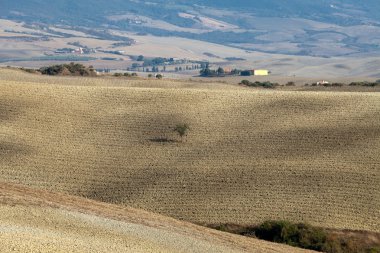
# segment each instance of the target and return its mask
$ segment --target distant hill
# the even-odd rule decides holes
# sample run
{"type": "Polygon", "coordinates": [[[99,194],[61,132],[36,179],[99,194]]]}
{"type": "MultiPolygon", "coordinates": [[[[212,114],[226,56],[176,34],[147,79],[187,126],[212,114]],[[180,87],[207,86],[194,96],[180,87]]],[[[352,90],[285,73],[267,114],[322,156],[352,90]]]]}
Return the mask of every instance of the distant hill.
{"type": "Polygon", "coordinates": [[[47,4],[46,0],[16,0],[14,1],[6,1],[1,4],[0,15],[13,17],[19,15],[26,17],[35,17],[42,20],[60,20],[67,17],[73,17],[79,20],[96,20],[103,16],[113,12],[131,11],[143,13],[150,13],[153,15],[168,14],[172,11],[184,10],[196,6],[208,6],[220,9],[226,9],[243,10],[259,15],[275,17],[284,17],[282,16],[307,18],[315,20],[321,20],[334,23],[347,21],[359,23],[363,21],[367,21],[372,19],[380,23],[380,2],[375,0],[365,0],[361,1],[345,0],[327,0],[317,1],[289,0],[285,1],[279,0],[270,0],[266,1],[252,0],[251,1],[241,0],[232,1],[222,0],[203,1],[195,0],[186,1],[182,0],[168,1],[158,0],[149,2],[137,1],[111,0],[85,0],[81,1],[69,0],[57,0],[52,4],[47,4]]]}
{"type": "Polygon", "coordinates": [[[49,4],[44,0],[14,0],[1,3],[0,18],[24,21],[28,23],[41,23],[77,26],[110,28],[162,36],[176,36],[211,42],[263,52],[297,55],[306,55],[327,57],[373,52],[380,53],[380,2],[372,0],[354,1],[332,0],[312,1],[292,0],[246,1],[242,0],[232,1],[223,0],[217,1],[181,0],[173,1],[158,0],[149,2],[137,1],[111,0],[78,1],[72,0],[56,0],[53,4],[49,4]],[[116,14],[117,18],[109,19],[116,14]],[[134,22],[137,17],[138,21],[134,22]]]}

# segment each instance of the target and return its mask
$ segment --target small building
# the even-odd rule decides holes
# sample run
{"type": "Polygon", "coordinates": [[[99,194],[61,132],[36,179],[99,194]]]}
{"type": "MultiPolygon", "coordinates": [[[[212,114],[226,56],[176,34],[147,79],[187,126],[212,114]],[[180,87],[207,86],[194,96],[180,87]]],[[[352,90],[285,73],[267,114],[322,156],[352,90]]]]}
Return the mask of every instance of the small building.
{"type": "Polygon", "coordinates": [[[231,74],[232,70],[232,68],[228,67],[224,67],[223,69],[225,74],[231,74]]]}
{"type": "Polygon", "coordinates": [[[83,48],[80,47],[72,51],[72,53],[77,54],[83,54],[84,53],[83,48]]]}
{"type": "Polygon", "coordinates": [[[317,81],[317,85],[325,85],[329,84],[329,82],[325,80],[323,80],[318,82],[317,81]]]}
{"type": "Polygon", "coordinates": [[[256,70],[252,70],[252,74],[255,76],[267,76],[269,75],[269,71],[267,70],[262,69],[258,69],[256,70]]]}

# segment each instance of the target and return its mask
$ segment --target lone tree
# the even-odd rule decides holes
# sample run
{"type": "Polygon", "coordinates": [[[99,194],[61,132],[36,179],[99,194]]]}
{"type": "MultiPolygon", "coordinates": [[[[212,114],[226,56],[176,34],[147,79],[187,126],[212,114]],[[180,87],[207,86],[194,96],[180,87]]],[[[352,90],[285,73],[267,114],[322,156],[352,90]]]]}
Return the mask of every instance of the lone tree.
{"type": "Polygon", "coordinates": [[[186,124],[177,124],[175,128],[174,127],[173,131],[177,132],[181,139],[181,143],[183,140],[183,136],[186,136],[188,131],[190,130],[189,126],[186,124]]]}
{"type": "Polygon", "coordinates": [[[220,75],[224,75],[225,73],[224,69],[221,67],[219,67],[217,71],[217,74],[220,75]]]}

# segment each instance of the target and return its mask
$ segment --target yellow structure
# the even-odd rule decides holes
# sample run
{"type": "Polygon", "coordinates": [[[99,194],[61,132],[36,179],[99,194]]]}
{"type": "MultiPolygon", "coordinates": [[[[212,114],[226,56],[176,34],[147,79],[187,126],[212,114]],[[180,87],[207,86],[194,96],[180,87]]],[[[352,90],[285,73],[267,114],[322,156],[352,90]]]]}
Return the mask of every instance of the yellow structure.
{"type": "Polygon", "coordinates": [[[269,75],[269,71],[267,70],[260,69],[256,70],[253,70],[253,75],[258,76],[265,76],[269,75]]]}

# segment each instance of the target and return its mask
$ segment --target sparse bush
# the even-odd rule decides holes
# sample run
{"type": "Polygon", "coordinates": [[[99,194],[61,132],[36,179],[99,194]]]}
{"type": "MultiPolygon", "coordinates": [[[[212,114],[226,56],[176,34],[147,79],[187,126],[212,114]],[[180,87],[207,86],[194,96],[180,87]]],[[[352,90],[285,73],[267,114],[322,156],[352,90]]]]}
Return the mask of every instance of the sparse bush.
{"type": "Polygon", "coordinates": [[[247,80],[242,80],[241,83],[243,85],[249,86],[251,82],[247,80]]]}
{"type": "Polygon", "coordinates": [[[344,232],[340,231],[336,232],[331,230],[316,227],[302,223],[293,223],[286,221],[266,221],[259,226],[241,227],[238,229],[231,230],[228,225],[220,225],[215,228],[221,228],[228,232],[236,233],[247,236],[252,236],[261,239],[274,242],[286,244],[297,247],[330,253],[380,253],[380,245],[369,242],[367,239],[369,235],[364,235],[360,232],[357,232],[348,236],[344,232]]]}
{"type": "Polygon", "coordinates": [[[20,68],[21,70],[26,72],[29,73],[33,74],[38,73],[40,72],[34,69],[22,68],[20,68]]]}
{"type": "Polygon", "coordinates": [[[380,87],[380,82],[376,81],[377,82],[369,82],[366,81],[362,82],[352,82],[348,85],[353,86],[359,86],[374,87],[379,85],[380,87]]]}
{"type": "Polygon", "coordinates": [[[126,72],[125,74],[124,72],[124,76],[127,77],[131,77],[131,74],[126,72]]]}
{"type": "Polygon", "coordinates": [[[278,83],[264,82],[262,86],[262,87],[267,88],[274,88],[280,85],[278,83]]]}
{"type": "Polygon", "coordinates": [[[63,75],[82,76],[92,76],[96,75],[96,73],[93,68],[88,68],[82,64],[74,63],[73,62],[69,64],[53,65],[54,66],[40,68],[39,72],[40,72],[45,75],[63,75]]]}
{"type": "Polygon", "coordinates": [[[148,74],[148,78],[152,78],[154,76],[152,74],[148,74]]]}
{"type": "Polygon", "coordinates": [[[131,76],[133,77],[137,77],[138,76],[137,73],[132,73],[131,76]]]}
{"type": "Polygon", "coordinates": [[[162,79],[163,77],[163,75],[161,74],[157,74],[156,77],[158,79],[162,79]]]}
{"type": "Polygon", "coordinates": [[[372,247],[368,249],[366,253],[380,253],[380,246],[376,246],[378,247],[372,247]]]}
{"type": "Polygon", "coordinates": [[[175,128],[174,127],[173,131],[177,132],[181,139],[181,143],[183,141],[183,137],[187,135],[187,133],[190,129],[190,127],[186,124],[177,124],[175,128]]]}
{"type": "Polygon", "coordinates": [[[124,75],[121,73],[114,73],[113,76],[118,77],[120,77],[124,75]]]}
{"type": "Polygon", "coordinates": [[[295,86],[295,83],[292,81],[288,81],[290,82],[286,83],[286,86],[295,86]]]}
{"type": "Polygon", "coordinates": [[[306,224],[296,224],[285,221],[266,221],[255,230],[255,234],[258,238],[279,243],[284,243],[289,245],[303,248],[308,249],[317,250],[321,251],[326,240],[327,236],[323,229],[316,228],[306,224]]]}
{"type": "Polygon", "coordinates": [[[362,86],[373,87],[380,85],[380,83],[372,82],[364,82],[362,85],[362,86]]]}
{"type": "Polygon", "coordinates": [[[251,87],[257,87],[270,88],[274,88],[278,86],[280,85],[277,83],[272,83],[268,81],[262,82],[257,81],[255,82],[251,82],[247,80],[244,80],[240,82],[242,83],[240,84],[245,85],[251,87]]]}

